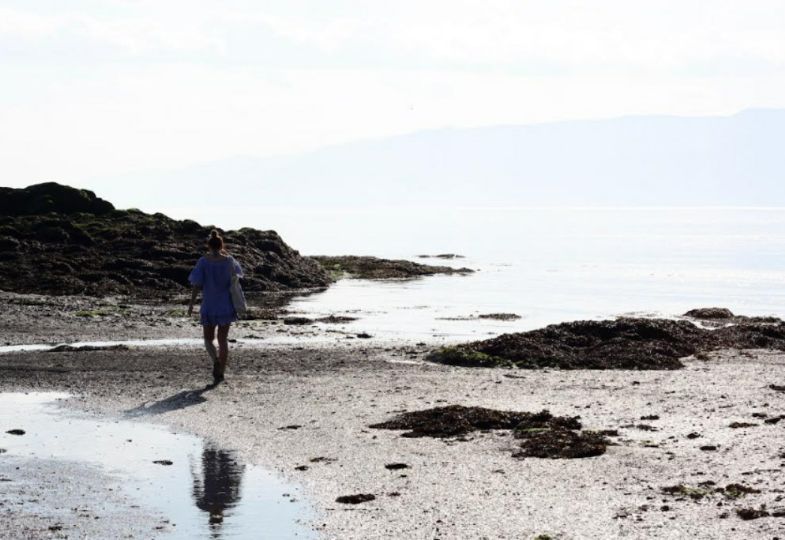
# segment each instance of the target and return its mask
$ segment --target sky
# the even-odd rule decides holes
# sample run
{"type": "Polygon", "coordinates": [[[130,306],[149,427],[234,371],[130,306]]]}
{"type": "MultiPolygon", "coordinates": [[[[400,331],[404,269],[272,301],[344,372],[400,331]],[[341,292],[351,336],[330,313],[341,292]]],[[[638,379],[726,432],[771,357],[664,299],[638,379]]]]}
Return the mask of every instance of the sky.
{"type": "Polygon", "coordinates": [[[391,2],[364,0],[204,1],[188,0],[0,0],[0,159],[3,185],[20,186],[51,180],[78,185],[135,171],[174,169],[228,157],[293,154],[337,143],[447,127],[466,127],[653,114],[692,115],[728,115],[751,107],[785,108],[785,2],[761,0],[660,0],[526,1],[398,0],[391,2]]]}

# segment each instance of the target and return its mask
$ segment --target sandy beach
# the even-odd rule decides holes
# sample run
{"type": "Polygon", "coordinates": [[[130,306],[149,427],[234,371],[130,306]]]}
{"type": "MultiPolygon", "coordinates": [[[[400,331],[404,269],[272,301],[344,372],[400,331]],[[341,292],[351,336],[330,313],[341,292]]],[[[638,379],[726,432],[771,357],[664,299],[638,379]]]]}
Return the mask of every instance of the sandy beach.
{"type": "MultiPolygon", "coordinates": [[[[686,368],[674,371],[477,369],[437,365],[421,360],[432,346],[344,338],[306,345],[264,344],[264,339],[307,330],[269,321],[245,321],[233,334],[253,333],[261,338],[261,344],[235,344],[226,383],[210,390],[208,362],[200,347],[131,347],[125,350],[45,352],[10,352],[0,355],[1,391],[58,391],[70,394],[63,408],[104,418],[160,424],[207,439],[236,452],[245,463],[259,465],[300,487],[315,512],[308,525],[321,538],[537,538],[718,538],[722,537],[775,538],[784,524],[778,516],[743,521],[737,514],[738,509],[764,507],[773,515],[782,504],[783,423],[764,421],[785,414],[785,394],[769,387],[785,383],[785,354],[763,350],[727,350],[684,360],[686,368]],[[619,431],[605,455],[581,459],[512,458],[517,443],[508,430],[479,431],[460,438],[405,438],[397,431],[368,428],[401,412],[448,405],[464,405],[580,417],[586,429],[619,431]],[[357,505],[337,504],[337,496],[372,493],[376,499],[357,505]],[[716,488],[738,483],[757,491],[732,498],[716,488]],[[390,463],[404,463],[408,467],[389,471],[390,463]],[[663,488],[684,486],[670,494],[663,488]]],[[[172,314],[173,307],[126,306],[123,317],[76,315],[118,303],[80,298],[63,299],[3,294],[3,324],[8,344],[43,342],[199,336],[194,322],[172,314]]],[[[119,528],[130,538],[172,534],[171,528],[140,530],[129,506],[123,520],[74,517],[66,523],[47,514],[45,504],[32,513],[19,498],[19,485],[36,486],[32,467],[1,468],[5,480],[0,506],[8,530],[36,536],[67,537],[102,536],[119,528]]],[[[94,486],[96,473],[74,476],[66,469],[53,469],[67,482],[94,486]]],[[[75,506],[92,504],[77,489],[65,495],[75,506]]],[[[325,334],[323,327],[306,331],[325,334]]]]}

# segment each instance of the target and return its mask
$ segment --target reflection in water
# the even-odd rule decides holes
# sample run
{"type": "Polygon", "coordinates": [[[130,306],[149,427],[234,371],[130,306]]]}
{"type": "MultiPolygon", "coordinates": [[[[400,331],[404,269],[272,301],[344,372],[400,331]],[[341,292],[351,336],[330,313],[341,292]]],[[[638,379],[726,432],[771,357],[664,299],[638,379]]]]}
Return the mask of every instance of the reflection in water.
{"type": "Polygon", "coordinates": [[[193,481],[193,495],[197,508],[209,514],[209,520],[210,530],[216,538],[220,536],[220,528],[224,519],[225,512],[237,505],[240,499],[241,482],[244,471],[244,466],[237,463],[232,453],[207,446],[202,453],[202,478],[196,473],[192,471],[193,481]]]}

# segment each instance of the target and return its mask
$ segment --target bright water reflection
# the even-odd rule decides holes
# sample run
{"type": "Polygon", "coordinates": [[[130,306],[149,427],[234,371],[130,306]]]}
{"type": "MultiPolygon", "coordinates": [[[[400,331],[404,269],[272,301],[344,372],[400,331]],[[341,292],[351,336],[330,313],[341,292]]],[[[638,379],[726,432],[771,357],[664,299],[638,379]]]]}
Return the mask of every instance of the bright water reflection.
{"type": "MultiPolygon", "coordinates": [[[[152,536],[194,539],[265,538],[310,538],[314,535],[304,523],[310,516],[310,508],[302,502],[299,488],[285,483],[278,477],[260,468],[240,464],[233,453],[193,436],[173,433],[161,426],[131,421],[108,421],[68,414],[53,404],[67,395],[51,393],[0,393],[0,440],[5,450],[4,459],[41,459],[97,465],[115,482],[130,501],[148,509],[151,515],[162,515],[170,524],[168,534],[156,530],[152,536]],[[24,429],[25,436],[6,435],[7,429],[24,429]]],[[[175,408],[204,403],[204,399],[178,402],[175,408]]],[[[80,478],[72,478],[73,492],[78,494],[80,478]]],[[[164,405],[156,407],[152,403],[148,408],[160,413],[164,405]]],[[[172,404],[177,400],[161,400],[172,404]]]]}

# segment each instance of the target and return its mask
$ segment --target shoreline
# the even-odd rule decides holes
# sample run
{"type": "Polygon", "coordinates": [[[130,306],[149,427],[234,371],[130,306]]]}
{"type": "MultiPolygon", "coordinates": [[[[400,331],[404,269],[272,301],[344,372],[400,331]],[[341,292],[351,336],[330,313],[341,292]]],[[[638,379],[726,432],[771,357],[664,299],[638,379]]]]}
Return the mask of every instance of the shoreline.
{"type": "MultiPolygon", "coordinates": [[[[736,536],[771,539],[783,523],[774,517],[745,521],[736,516],[736,509],[782,506],[783,460],[781,442],[783,423],[768,425],[752,414],[785,415],[785,395],[767,387],[785,384],[784,352],[725,350],[686,360],[683,370],[657,371],[464,368],[421,362],[430,346],[354,339],[339,344],[261,345],[257,348],[233,347],[226,383],[193,399],[188,396],[210,382],[206,357],[200,350],[172,347],[85,351],[8,353],[0,355],[0,391],[65,391],[73,395],[63,407],[96,415],[165,425],[173,431],[190,433],[236,451],[242,462],[262,467],[299,486],[318,514],[311,525],[321,538],[388,538],[405,536],[443,538],[533,538],[547,533],[552,538],[618,537],[709,538],[736,536]],[[368,428],[399,413],[447,405],[462,405],[531,412],[547,409],[556,415],[579,416],[587,429],[620,431],[604,455],[583,459],[561,460],[510,457],[515,442],[504,431],[475,432],[462,439],[403,438],[399,432],[368,428]],[[740,483],[762,491],[733,500],[711,494],[698,501],[662,492],[665,486],[695,486],[708,481],[721,485],[740,483]],[[360,493],[375,494],[375,500],[357,505],[341,505],[335,498],[360,493]],[[386,470],[389,463],[406,463],[406,470],[386,470]],[[732,422],[750,422],[754,427],[730,428],[732,422]],[[717,445],[717,451],[699,450],[705,445],[717,445]]],[[[40,317],[39,306],[5,309],[4,323],[16,320],[30,338],[70,333],[73,338],[93,337],[98,326],[106,333],[140,321],[120,318],[112,325],[95,325],[78,317],[40,317]],[[39,318],[44,325],[29,326],[39,318]]],[[[153,329],[194,334],[191,326],[163,323],[153,329]]],[[[281,325],[259,325],[272,337],[281,325]]],[[[302,329],[286,328],[297,335],[302,329]]]]}

